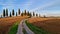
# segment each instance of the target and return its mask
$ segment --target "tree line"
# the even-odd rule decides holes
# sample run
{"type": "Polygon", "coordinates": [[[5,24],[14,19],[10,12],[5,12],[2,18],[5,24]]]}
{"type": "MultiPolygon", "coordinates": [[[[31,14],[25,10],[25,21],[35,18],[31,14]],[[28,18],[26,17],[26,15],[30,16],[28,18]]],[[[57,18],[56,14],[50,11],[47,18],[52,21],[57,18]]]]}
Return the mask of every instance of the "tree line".
{"type": "Polygon", "coordinates": [[[14,11],[14,9],[12,9],[12,12],[11,12],[8,14],[8,9],[3,9],[3,15],[1,15],[1,17],[13,17],[13,16],[18,16],[19,15],[19,16],[24,16],[25,15],[25,16],[29,16],[29,17],[35,17],[35,16],[38,17],[39,16],[40,17],[40,14],[38,14],[37,13],[35,14],[35,12],[32,13],[31,12],[24,10],[24,12],[20,10],[19,8],[17,12],[14,11]],[[21,13],[22,12],[22,13],[21,13]],[[15,14],[16,13],[16,14],[15,14]]]}

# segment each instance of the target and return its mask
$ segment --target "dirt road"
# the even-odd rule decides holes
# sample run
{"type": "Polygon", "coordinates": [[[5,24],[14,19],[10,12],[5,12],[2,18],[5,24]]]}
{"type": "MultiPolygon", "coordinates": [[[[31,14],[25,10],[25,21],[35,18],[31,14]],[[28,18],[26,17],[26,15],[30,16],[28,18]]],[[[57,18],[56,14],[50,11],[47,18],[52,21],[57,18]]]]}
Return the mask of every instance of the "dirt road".
{"type": "Polygon", "coordinates": [[[23,29],[22,22],[24,21],[21,21],[18,27],[17,34],[23,34],[23,29]]]}
{"type": "Polygon", "coordinates": [[[35,33],[31,31],[28,27],[25,22],[25,20],[22,20],[19,25],[18,28],[17,34],[23,34],[23,27],[25,29],[27,34],[33,34],[35,33]]]}

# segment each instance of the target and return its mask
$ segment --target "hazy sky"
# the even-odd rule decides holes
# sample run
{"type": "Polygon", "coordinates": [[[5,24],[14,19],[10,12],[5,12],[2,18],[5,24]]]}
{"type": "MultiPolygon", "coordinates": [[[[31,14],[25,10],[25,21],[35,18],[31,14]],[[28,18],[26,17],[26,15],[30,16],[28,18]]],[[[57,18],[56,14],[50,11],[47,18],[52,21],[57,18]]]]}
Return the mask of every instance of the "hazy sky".
{"type": "Polygon", "coordinates": [[[21,10],[22,11],[26,9],[27,10],[31,12],[34,11],[37,13],[40,13],[41,15],[54,16],[60,16],[60,0],[0,0],[0,14],[2,14],[2,10],[6,8],[10,9],[9,10],[9,13],[13,8],[16,12],[19,7],[21,10]]]}

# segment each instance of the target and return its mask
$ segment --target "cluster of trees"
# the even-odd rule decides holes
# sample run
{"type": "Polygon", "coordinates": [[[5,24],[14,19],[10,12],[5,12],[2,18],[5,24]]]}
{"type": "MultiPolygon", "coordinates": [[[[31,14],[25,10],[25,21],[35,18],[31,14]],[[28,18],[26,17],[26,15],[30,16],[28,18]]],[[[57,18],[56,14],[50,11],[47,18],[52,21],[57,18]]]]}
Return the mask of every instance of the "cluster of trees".
{"type": "MultiPolygon", "coordinates": [[[[32,13],[28,11],[24,10],[25,11],[21,13],[20,9],[19,8],[17,13],[16,11],[16,15],[14,9],[11,10],[13,11],[8,14],[8,9],[3,9],[3,15],[0,16],[3,17],[11,17],[20,15],[21,16],[25,16],[23,15],[31,17],[34,16],[34,17],[37,16],[38,18],[38,14],[35,14],[35,12],[32,13]]],[[[39,16],[40,18],[40,13],[39,16]]]]}
{"type": "MultiPolygon", "coordinates": [[[[8,14],[8,9],[3,9],[3,15],[0,16],[6,17],[11,17],[15,16],[15,12],[13,8],[11,13],[10,11],[10,14],[8,14]],[[8,16],[8,15],[9,15],[10,16],[8,16]]],[[[20,9],[18,9],[18,14],[16,11],[16,16],[19,15],[20,15],[20,9]]]]}
{"type": "Polygon", "coordinates": [[[11,17],[15,15],[14,10],[13,8],[12,13],[10,11],[10,14],[8,14],[8,9],[3,9],[3,15],[2,16],[4,17],[9,17],[10,16],[11,17]],[[9,16],[8,16],[8,15],[9,15],[9,16]]]}

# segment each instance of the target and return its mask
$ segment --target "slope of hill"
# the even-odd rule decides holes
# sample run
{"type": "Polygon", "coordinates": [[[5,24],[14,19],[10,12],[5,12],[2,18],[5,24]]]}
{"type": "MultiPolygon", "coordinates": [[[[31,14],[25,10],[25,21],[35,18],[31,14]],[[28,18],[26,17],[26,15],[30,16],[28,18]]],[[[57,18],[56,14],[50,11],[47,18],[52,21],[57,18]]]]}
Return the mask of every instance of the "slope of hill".
{"type": "Polygon", "coordinates": [[[50,32],[53,34],[60,34],[60,18],[30,18],[28,21],[32,24],[38,27],[50,32]]]}
{"type": "Polygon", "coordinates": [[[20,16],[16,16],[18,17],[13,17],[1,18],[0,21],[0,34],[7,34],[7,33],[9,29],[16,21],[19,22],[24,19],[28,17],[29,16],[22,16],[24,17],[20,16]]]}

